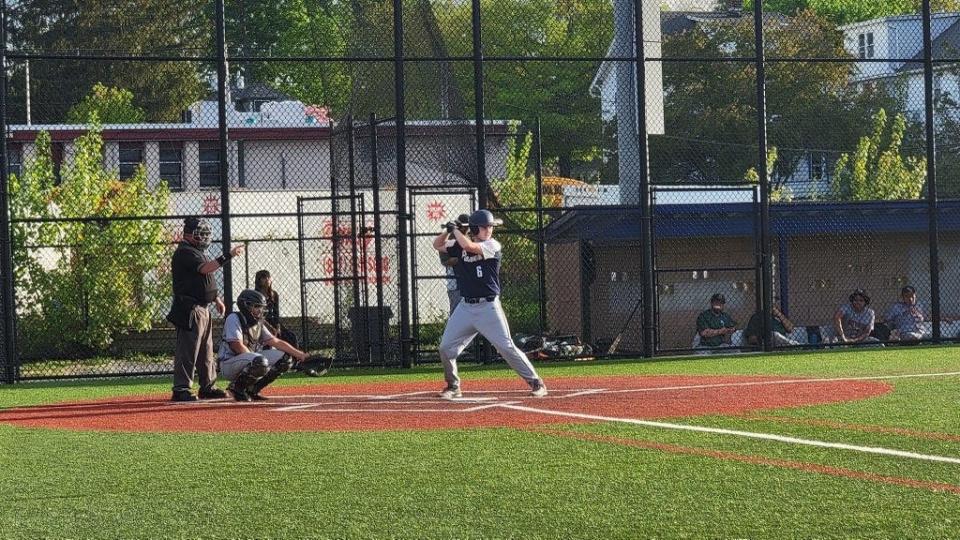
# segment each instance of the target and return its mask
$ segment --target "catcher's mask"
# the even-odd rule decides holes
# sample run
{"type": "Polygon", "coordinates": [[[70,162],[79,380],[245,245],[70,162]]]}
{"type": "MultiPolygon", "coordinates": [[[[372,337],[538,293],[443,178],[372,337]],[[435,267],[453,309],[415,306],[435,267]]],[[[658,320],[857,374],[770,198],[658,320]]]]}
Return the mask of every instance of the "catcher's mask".
{"type": "Polygon", "coordinates": [[[190,235],[193,238],[192,243],[201,250],[206,250],[210,245],[212,241],[212,228],[207,220],[198,218],[191,217],[185,219],[184,226],[184,236],[190,235]]]}
{"type": "Polygon", "coordinates": [[[245,326],[251,326],[263,318],[265,308],[267,303],[266,298],[263,294],[255,290],[248,289],[241,292],[237,298],[237,305],[245,326]]]}

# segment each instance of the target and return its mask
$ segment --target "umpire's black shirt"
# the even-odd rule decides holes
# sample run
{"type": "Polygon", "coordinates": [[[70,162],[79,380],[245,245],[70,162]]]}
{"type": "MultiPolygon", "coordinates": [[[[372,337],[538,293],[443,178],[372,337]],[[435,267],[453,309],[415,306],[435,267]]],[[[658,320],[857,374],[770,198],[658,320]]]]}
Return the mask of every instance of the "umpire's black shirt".
{"type": "Polygon", "coordinates": [[[213,272],[205,275],[199,272],[199,268],[206,262],[210,260],[203,251],[184,241],[178,247],[172,257],[172,287],[175,298],[182,296],[193,300],[194,304],[203,305],[215,302],[218,291],[213,272]]]}

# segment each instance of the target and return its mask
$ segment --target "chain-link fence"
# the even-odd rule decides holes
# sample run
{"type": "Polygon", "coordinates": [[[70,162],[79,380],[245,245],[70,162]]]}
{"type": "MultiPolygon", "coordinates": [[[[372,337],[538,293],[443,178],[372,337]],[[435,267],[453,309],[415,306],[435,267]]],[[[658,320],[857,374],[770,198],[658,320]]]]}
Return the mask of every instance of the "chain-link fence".
{"type": "MultiPolygon", "coordinates": [[[[939,342],[960,339],[960,273],[954,257],[960,249],[960,157],[960,4],[951,0],[852,7],[724,1],[370,0],[280,3],[252,0],[3,2],[3,186],[0,259],[3,380],[169,373],[176,331],[165,319],[171,304],[171,259],[186,217],[207,217],[214,229],[211,258],[240,243],[246,250],[215,276],[226,305],[244,288],[258,288],[271,298],[270,325],[301,348],[326,350],[340,366],[405,366],[434,361],[444,326],[459,297],[456,278],[432,244],[446,223],[485,206],[501,218],[503,307],[518,345],[536,360],[939,342]]],[[[496,354],[480,340],[462,359],[495,362],[496,354]]]]}

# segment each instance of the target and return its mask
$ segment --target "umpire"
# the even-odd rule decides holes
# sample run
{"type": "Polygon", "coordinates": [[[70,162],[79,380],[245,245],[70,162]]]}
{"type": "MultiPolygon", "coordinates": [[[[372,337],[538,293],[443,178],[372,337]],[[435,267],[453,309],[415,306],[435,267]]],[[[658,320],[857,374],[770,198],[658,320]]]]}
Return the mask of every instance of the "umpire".
{"type": "Polygon", "coordinates": [[[204,253],[212,241],[212,228],[206,220],[188,216],[184,221],[183,240],[173,254],[172,261],[173,303],[167,318],[177,329],[173,388],[171,400],[180,402],[227,397],[226,393],[214,386],[217,374],[216,363],[213,353],[211,319],[207,305],[214,303],[222,316],[225,311],[224,303],[218,296],[218,290],[213,274],[231,259],[243,251],[243,245],[235,246],[228,254],[211,259],[204,253]],[[195,372],[198,376],[200,385],[197,397],[190,392],[195,372]]]}

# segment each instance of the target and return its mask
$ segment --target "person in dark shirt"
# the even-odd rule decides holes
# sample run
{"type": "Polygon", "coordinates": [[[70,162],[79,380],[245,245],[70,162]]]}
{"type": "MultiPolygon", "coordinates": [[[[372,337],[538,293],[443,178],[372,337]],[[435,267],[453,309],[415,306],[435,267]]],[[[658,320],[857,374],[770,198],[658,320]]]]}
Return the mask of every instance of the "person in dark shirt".
{"type": "Polygon", "coordinates": [[[225,265],[230,259],[243,251],[243,245],[234,247],[228,254],[211,259],[205,253],[212,240],[212,228],[206,220],[188,216],[184,221],[183,240],[173,254],[172,261],[173,303],[167,319],[177,328],[172,401],[192,401],[227,397],[225,392],[215,387],[217,372],[213,350],[210,312],[206,306],[215,303],[219,313],[224,314],[225,306],[218,294],[214,273],[225,265]],[[190,392],[195,373],[199,379],[200,387],[196,397],[190,392]]]}
{"type": "Polygon", "coordinates": [[[457,399],[462,397],[456,360],[459,355],[479,333],[487,339],[507,362],[530,387],[530,395],[539,398],[545,397],[548,393],[546,386],[525,354],[518,349],[510,335],[509,326],[499,298],[501,290],[499,274],[502,257],[501,244],[493,238],[494,227],[503,223],[487,210],[481,208],[468,217],[469,236],[464,235],[453,222],[446,223],[446,230],[434,238],[433,245],[438,252],[445,252],[458,260],[454,270],[462,298],[447,322],[439,348],[439,354],[443,365],[446,386],[439,396],[445,399],[457,399]],[[453,234],[456,240],[453,244],[448,243],[448,234],[453,234]]]}
{"type": "MultiPolygon", "coordinates": [[[[268,270],[263,269],[256,272],[254,288],[266,298],[266,307],[264,311],[263,322],[268,331],[273,335],[296,348],[298,344],[298,339],[295,333],[287,327],[283,326],[281,322],[279,293],[273,288],[272,276],[268,270]]],[[[303,374],[310,376],[319,376],[318,371],[311,369],[306,369],[303,374]]]]}
{"type": "MultiPolygon", "coordinates": [[[[793,346],[801,344],[797,341],[793,340],[788,337],[793,331],[796,326],[781,311],[776,305],[771,306],[772,314],[772,341],[775,346],[793,346]]],[[[750,318],[744,330],[743,336],[747,344],[754,346],[759,346],[761,341],[760,337],[762,332],[762,312],[756,312],[750,318]]]]}
{"type": "Polygon", "coordinates": [[[736,331],[737,323],[730,315],[723,311],[726,302],[724,294],[716,293],[710,299],[710,309],[703,311],[698,317],[696,323],[697,331],[700,337],[700,347],[723,347],[730,346],[731,335],[736,331]]]}

